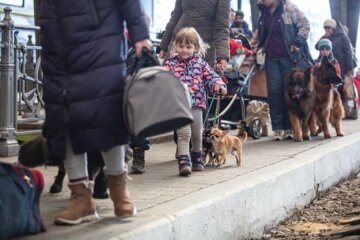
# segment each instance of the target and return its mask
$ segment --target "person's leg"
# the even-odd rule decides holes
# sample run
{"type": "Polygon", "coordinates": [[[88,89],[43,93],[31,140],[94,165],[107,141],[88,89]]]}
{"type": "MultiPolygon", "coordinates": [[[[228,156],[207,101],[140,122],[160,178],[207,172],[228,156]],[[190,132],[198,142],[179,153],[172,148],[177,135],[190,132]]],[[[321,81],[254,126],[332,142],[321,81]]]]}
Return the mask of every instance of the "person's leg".
{"type": "Polygon", "coordinates": [[[141,174],[145,172],[145,151],[149,149],[150,147],[150,143],[148,139],[146,138],[135,138],[131,140],[130,146],[133,150],[133,163],[131,169],[131,173],[137,174],[141,174]]]}
{"type": "Polygon", "coordinates": [[[281,72],[281,66],[279,60],[275,59],[267,58],[266,60],[265,67],[267,79],[268,101],[270,109],[270,113],[272,128],[274,132],[274,137],[278,140],[283,140],[281,135],[284,128],[283,119],[283,108],[282,104],[284,103],[283,98],[284,98],[283,87],[283,82],[281,72]]]}
{"type": "Polygon", "coordinates": [[[177,158],[179,166],[179,175],[182,176],[187,176],[191,174],[190,160],[189,151],[189,145],[191,134],[191,127],[192,126],[188,125],[186,126],[181,128],[177,130],[177,137],[178,135],[177,143],[177,150],[178,148],[177,154],[177,158]]]}
{"type": "MultiPolygon", "coordinates": [[[[291,124],[289,118],[288,109],[285,100],[284,94],[283,94],[282,95],[282,104],[281,102],[282,109],[282,113],[284,134],[284,138],[288,139],[292,139],[293,138],[293,134],[291,124]]],[[[290,59],[286,58],[282,58],[283,59],[280,59],[281,68],[280,66],[281,71],[282,87],[282,92],[284,93],[285,89],[284,88],[284,80],[289,76],[292,71],[292,64],[290,59]]]]}
{"type": "Polygon", "coordinates": [[[191,153],[192,169],[195,171],[203,171],[204,169],[202,155],[202,127],[203,129],[202,122],[202,116],[203,114],[201,109],[197,109],[193,108],[192,111],[193,117],[193,121],[194,121],[191,125],[191,140],[192,144],[191,153]]]}
{"type": "Polygon", "coordinates": [[[66,224],[71,225],[78,224],[82,222],[95,220],[99,217],[96,212],[95,205],[92,199],[91,189],[88,178],[87,165],[87,159],[86,154],[74,154],[71,146],[69,138],[67,136],[66,141],[66,153],[64,162],[64,166],[69,178],[69,187],[71,190],[71,197],[69,207],[55,216],[55,224],[66,224]]]}
{"type": "Polygon", "coordinates": [[[136,213],[136,209],[131,199],[126,185],[128,169],[127,170],[127,165],[125,162],[125,145],[116,146],[106,151],[101,152],[104,159],[105,165],[104,171],[107,176],[107,182],[110,192],[110,196],[114,204],[115,215],[121,217],[125,217],[134,216],[136,213]]]}

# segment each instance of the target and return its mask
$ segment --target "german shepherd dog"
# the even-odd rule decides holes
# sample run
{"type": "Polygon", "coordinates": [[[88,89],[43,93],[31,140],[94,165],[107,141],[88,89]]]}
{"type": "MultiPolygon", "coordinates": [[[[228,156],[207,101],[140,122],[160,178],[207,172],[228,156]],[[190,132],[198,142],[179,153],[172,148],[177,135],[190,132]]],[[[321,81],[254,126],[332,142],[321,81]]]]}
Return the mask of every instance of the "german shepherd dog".
{"type": "Polygon", "coordinates": [[[320,64],[318,64],[314,67],[312,75],[314,79],[314,84],[316,91],[316,97],[314,109],[312,116],[310,120],[310,130],[312,135],[316,136],[323,131],[325,139],[331,137],[329,132],[328,123],[329,122],[333,125],[336,131],[336,136],[343,136],[341,129],[341,121],[345,113],[340,94],[336,88],[336,85],[342,83],[343,81],[340,76],[338,76],[336,69],[333,63],[329,61],[328,57],[323,57],[320,64]]]}
{"type": "Polygon", "coordinates": [[[311,76],[311,66],[304,71],[298,70],[294,70],[284,82],[285,96],[285,100],[289,113],[289,117],[292,127],[294,135],[294,141],[301,141],[310,139],[309,134],[309,121],[312,114],[315,103],[316,96],[316,92],[314,86],[313,79],[311,76]]]}

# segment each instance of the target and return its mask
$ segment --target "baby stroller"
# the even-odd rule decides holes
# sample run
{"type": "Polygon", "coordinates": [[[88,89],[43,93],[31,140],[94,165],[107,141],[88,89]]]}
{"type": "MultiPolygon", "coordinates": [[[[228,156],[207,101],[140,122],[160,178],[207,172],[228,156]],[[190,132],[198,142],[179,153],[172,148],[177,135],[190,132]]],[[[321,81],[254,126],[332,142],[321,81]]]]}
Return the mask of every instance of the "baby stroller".
{"type": "MultiPolygon", "coordinates": [[[[262,118],[254,116],[250,118],[246,116],[246,109],[249,102],[254,99],[261,100],[265,100],[264,96],[251,96],[250,86],[252,79],[258,71],[254,57],[247,57],[243,54],[234,56],[230,61],[231,67],[230,66],[222,73],[224,81],[226,81],[228,89],[228,95],[219,100],[218,100],[213,96],[208,96],[208,111],[205,120],[204,128],[209,128],[209,126],[214,125],[214,121],[218,123],[219,127],[223,129],[239,129],[239,134],[243,131],[247,131],[248,135],[255,139],[260,139],[262,135],[263,125],[262,118]]],[[[242,37],[241,40],[244,46],[250,46],[249,42],[246,37],[242,37]]]]}

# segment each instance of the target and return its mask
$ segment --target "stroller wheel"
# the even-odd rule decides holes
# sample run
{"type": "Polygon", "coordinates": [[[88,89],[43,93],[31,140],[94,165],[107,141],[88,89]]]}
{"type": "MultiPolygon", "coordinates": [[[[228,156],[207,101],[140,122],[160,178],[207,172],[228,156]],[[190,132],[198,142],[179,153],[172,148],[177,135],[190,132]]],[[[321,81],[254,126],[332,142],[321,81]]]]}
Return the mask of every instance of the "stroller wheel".
{"type": "Polygon", "coordinates": [[[260,139],[261,135],[262,135],[262,131],[263,127],[261,122],[259,118],[255,118],[250,121],[248,129],[249,131],[250,136],[254,139],[260,139]]]}

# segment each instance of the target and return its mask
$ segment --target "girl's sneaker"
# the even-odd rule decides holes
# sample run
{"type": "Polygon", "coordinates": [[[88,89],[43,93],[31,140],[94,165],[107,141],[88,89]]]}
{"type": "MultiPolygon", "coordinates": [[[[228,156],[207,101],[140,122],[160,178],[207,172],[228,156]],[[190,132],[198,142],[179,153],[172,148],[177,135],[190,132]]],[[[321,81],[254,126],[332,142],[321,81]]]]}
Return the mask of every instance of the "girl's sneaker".
{"type": "Polygon", "coordinates": [[[179,169],[179,175],[182,176],[187,176],[191,174],[190,157],[187,155],[181,155],[176,159],[178,159],[179,169]]]}
{"type": "Polygon", "coordinates": [[[284,131],[282,130],[277,130],[273,131],[273,139],[278,141],[282,141],[284,138],[284,131]]]}

